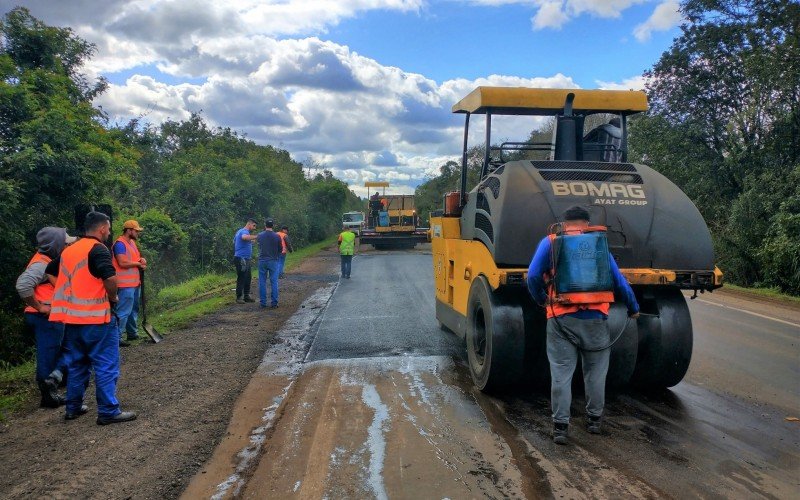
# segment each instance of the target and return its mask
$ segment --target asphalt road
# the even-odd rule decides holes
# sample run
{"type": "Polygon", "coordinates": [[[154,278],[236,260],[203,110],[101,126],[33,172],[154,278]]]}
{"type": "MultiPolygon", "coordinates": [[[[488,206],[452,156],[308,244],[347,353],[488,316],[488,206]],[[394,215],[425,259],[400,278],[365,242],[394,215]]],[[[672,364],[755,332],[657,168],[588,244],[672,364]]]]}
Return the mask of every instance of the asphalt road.
{"type": "Polygon", "coordinates": [[[529,392],[495,399],[475,391],[464,364],[463,347],[454,335],[440,331],[434,316],[431,256],[418,251],[359,254],[354,260],[351,280],[341,280],[308,338],[310,342],[299,378],[289,383],[288,404],[245,491],[244,497],[480,498],[485,497],[569,498],[690,497],[721,498],[796,498],[800,492],[800,424],[790,418],[800,416],[800,311],[795,307],[752,302],[726,294],[704,295],[690,303],[695,339],[693,362],[683,383],[657,394],[622,392],[608,395],[604,435],[590,435],[583,430],[582,395],[575,394],[569,447],[552,444],[548,394],[529,392]]]}

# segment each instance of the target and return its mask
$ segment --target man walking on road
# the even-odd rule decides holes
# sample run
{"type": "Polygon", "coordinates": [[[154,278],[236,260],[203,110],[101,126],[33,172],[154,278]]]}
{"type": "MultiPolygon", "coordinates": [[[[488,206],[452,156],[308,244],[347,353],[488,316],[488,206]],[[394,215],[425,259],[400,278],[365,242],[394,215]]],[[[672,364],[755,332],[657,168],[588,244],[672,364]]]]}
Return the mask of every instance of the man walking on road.
{"type": "Polygon", "coordinates": [[[341,276],[345,279],[350,279],[352,263],[355,247],[355,235],[347,226],[343,226],[343,230],[338,237],[339,248],[341,259],[341,276]]]}
{"type": "MultiPolygon", "coordinates": [[[[556,269],[563,269],[553,262],[553,254],[560,259],[569,259],[578,252],[557,254],[552,250],[556,235],[552,234],[541,240],[529,266],[527,282],[528,289],[535,302],[547,310],[546,347],[551,373],[551,397],[554,443],[567,444],[570,415],[572,379],[579,355],[582,363],[586,399],[587,431],[594,434],[600,434],[605,398],[605,384],[609,363],[611,342],[607,321],[608,314],[613,295],[610,291],[601,293],[609,300],[601,303],[597,292],[571,294],[570,301],[565,302],[557,297],[554,282],[556,269]]],[[[612,255],[608,251],[608,262],[601,261],[594,252],[589,252],[591,262],[587,264],[585,256],[588,252],[581,252],[581,275],[599,276],[601,265],[610,272],[614,291],[626,302],[629,317],[636,318],[639,314],[639,307],[632,289],[620,271],[612,255]]],[[[561,231],[561,235],[580,235],[589,229],[590,214],[582,207],[573,207],[566,211],[561,231]]]]}
{"type": "MultiPolygon", "coordinates": [[[[123,232],[113,246],[113,265],[116,272],[119,299],[114,308],[114,313],[117,325],[117,332],[120,346],[124,347],[130,344],[124,340],[122,336],[126,331],[127,321],[132,312],[140,286],[141,271],[146,269],[146,260],[141,256],[136,242],[143,228],[134,220],[128,220],[123,225],[123,232]]],[[[139,337],[133,337],[127,334],[128,341],[135,340],[139,337]]]]}
{"type": "Polygon", "coordinates": [[[250,233],[256,229],[256,221],[250,217],[247,221],[245,226],[237,231],[234,237],[234,261],[237,275],[236,294],[236,303],[254,302],[250,294],[250,289],[252,278],[251,270],[252,244],[258,237],[250,233]]]}
{"type": "Polygon", "coordinates": [[[279,277],[280,279],[284,278],[285,260],[286,262],[287,252],[289,253],[293,252],[293,248],[288,234],[288,226],[284,225],[278,233],[282,240],[282,253],[280,258],[279,277]]]}
{"type": "Polygon", "coordinates": [[[131,421],[138,416],[133,412],[122,412],[116,396],[116,387],[120,371],[119,343],[116,328],[111,322],[111,303],[118,301],[118,288],[111,254],[102,242],[106,241],[110,234],[110,220],[107,215],[97,212],[89,212],[85,221],[85,236],[65,250],[61,256],[51,309],[50,319],[65,324],[66,347],[69,351],[68,375],[65,420],[72,420],[84,414],[89,410],[83,405],[84,393],[89,381],[91,369],[95,374],[96,395],[98,416],[96,423],[100,425],[131,421]]]}
{"type": "Polygon", "coordinates": [[[37,232],[38,250],[30,260],[25,270],[17,279],[16,289],[26,305],[24,310],[25,322],[34,331],[36,346],[36,381],[41,394],[40,407],[56,408],[65,403],[63,399],[56,390],[67,372],[66,353],[62,348],[64,332],[64,324],[48,320],[55,288],[45,271],[51,261],[58,258],[66,246],[75,242],[77,238],[69,236],[64,228],[46,227],[37,232]]]}
{"type": "Polygon", "coordinates": [[[281,238],[273,229],[274,223],[272,219],[265,220],[265,230],[257,235],[257,239],[259,247],[258,271],[260,308],[267,308],[266,278],[269,277],[271,288],[271,299],[270,306],[274,308],[278,307],[278,300],[279,296],[278,285],[278,279],[281,255],[283,247],[281,238]]]}

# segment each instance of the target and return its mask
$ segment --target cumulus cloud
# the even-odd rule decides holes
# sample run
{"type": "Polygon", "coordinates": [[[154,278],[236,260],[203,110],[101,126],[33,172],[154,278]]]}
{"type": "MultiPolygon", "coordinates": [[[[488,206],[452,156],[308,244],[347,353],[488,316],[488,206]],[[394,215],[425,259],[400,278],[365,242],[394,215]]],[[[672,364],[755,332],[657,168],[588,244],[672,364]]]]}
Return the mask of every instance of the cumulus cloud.
{"type": "MultiPolygon", "coordinates": [[[[74,0],[68,9],[65,2],[28,0],[33,14],[52,24],[68,23],[87,39],[98,44],[98,55],[87,70],[92,74],[153,67],[172,77],[171,82],[191,77],[190,83],[165,83],[152,75],[134,75],[112,86],[96,101],[115,123],[139,117],[156,125],[168,119],[181,120],[200,110],[209,123],[242,132],[255,141],[287,149],[298,160],[312,159],[357,187],[367,180],[388,180],[406,193],[449,160],[460,157],[463,137],[463,116],[451,114],[451,106],[479,85],[566,88],[578,88],[572,78],[563,74],[530,78],[502,75],[437,82],[423,75],[388,66],[351,50],[346,46],[313,36],[340,20],[371,9],[419,10],[423,0],[283,0],[279,1],[243,0],[222,3],[210,0],[108,0],[98,5],[89,0],[74,0]],[[311,33],[298,38],[282,38],[283,33],[311,33]]],[[[496,140],[524,140],[542,121],[533,117],[497,117],[492,124],[496,140]]],[[[535,0],[536,5],[554,4],[553,20],[561,13],[571,17],[580,9],[594,8],[592,2],[577,0],[535,0]]],[[[484,142],[484,119],[475,116],[470,125],[470,146],[484,142]]],[[[633,0],[613,0],[616,5],[630,4],[633,0]]]]}
{"type": "Polygon", "coordinates": [[[609,90],[643,90],[647,82],[647,78],[641,75],[637,75],[626,79],[621,82],[608,82],[599,80],[595,80],[595,82],[599,88],[609,90]]]}
{"type": "Polygon", "coordinates": [[[634,35],[638,41],[643,42],[649,40],[653,31],[665,31],[679,25],[683,18],[680,12],[680,3],[676,0],[666,0],[658,5],[654,10],[650,17],[643,23],[635,27],[634,31],[634,35]]]}

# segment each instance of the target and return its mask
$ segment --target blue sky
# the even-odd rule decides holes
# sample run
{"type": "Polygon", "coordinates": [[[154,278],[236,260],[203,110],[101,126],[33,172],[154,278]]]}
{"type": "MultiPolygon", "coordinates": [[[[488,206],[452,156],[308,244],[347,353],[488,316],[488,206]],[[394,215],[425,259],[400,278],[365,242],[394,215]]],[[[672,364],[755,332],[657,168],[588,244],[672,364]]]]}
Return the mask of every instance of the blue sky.
{"type": "MultiPolygon", "coordinates": [[[[199,111],[209,123],[238,130],[257,142],[287,149],[295,159],[329,168],[359,192],[364,180],[388,180],[401,192],[408,192],[460,152],[462,119],[451,115],[450,106],[478,85],[639,89],[645,84],[641,74],[655,63],[679,31],[678,0],[228,0],[70,0],[20,0],[20,4],[50,25],[67,26],[98,47],[97,55],[84,68],[88,76],[106,76],[112,85],[96,102],[117,123],[136,117],[156,125],[167,119],[179,120],[199,111]]],[[[498,132],[510,140],[522,140],[537,122],[497,124],[498,132]]],[[[478,123],[472,130],[478,138],[482,132],[478,123]]],[[[3,3],[6,11],[14,5],[3,3]]]]}

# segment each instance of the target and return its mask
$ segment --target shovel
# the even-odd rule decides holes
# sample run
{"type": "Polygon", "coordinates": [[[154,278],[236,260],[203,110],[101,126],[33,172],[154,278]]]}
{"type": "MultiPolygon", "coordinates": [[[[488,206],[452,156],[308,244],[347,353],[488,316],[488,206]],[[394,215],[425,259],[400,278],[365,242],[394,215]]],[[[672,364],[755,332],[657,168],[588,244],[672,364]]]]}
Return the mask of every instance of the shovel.
{"type": "Polygon", "coordinates": [[[154,343],[158,343],[164,339],[147,320],[146,311],[145,288],[145,275],[144,270],[140,270],[141,301],[142,321],[142,325],[144,330],[154,343]]]}

